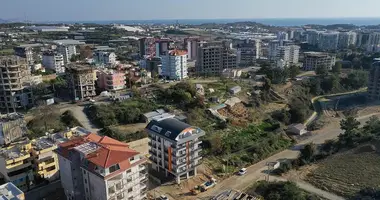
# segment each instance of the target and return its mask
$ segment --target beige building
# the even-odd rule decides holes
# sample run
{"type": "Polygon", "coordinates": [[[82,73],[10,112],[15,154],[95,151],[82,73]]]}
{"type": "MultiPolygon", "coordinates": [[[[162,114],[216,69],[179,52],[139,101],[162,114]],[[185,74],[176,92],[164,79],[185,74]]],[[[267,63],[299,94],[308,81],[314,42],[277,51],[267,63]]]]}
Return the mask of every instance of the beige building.
{"type": "Polygon", "coordinates": [[[122,200],[126,199],[137,200],[146,199],[147,184],[148,174],[147,176],[146,158],[139,153],[129,148],[128,144],[112,139],[106,136],[101,137],[95,134],[89,134],[89,135],[76,138],[67,142],[61,143],[56,151],[58,155],[61,180],[61,182],[68,200],[122,200]]]}
{"type": "Polygon", "coordinates": [[[303,66],[304,70],[314,70],[318,68],[318,67],[325,66],[330,70],[332,69],[332,66],[334,66],[336,61],[336,57],[335,55],[322,52],[305,52],[304,55],[304,59],[303,66]]]}
{"type": "Polygon", "coordinates": [[[82,100],[88,97],[92,97],[96,95],[95,90],[96,73],[92,66],[88,65],[78,64],[70,64],[66,66],[66,78],[69,86],[70,92],[71,95],[74,100],[82,100]]]}
{"type": "Polygon", "coordinates": [[[31,74],[25,59],[15,56],[5,56],[0,58],[0,109],[5,109],[8,113],[13,112],[19,108],[25,108],[33,105],[33,101],[32,94],[30,86],[31,74]]]}

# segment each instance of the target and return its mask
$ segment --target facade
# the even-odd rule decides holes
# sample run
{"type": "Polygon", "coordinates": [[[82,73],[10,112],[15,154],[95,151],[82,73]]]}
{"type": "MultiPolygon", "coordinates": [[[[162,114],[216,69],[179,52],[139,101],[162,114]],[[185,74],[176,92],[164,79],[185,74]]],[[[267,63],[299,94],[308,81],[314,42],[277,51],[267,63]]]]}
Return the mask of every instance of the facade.
{"type": "Polygon", "coordinates": [[[125,89],[126,87],[126,77],[125,72],[116,70],[112,70],[104,69],[106,70],[101,70],[97,71],[97,86],[103,90],[111,91],[115,91],[125,89]]]}
{"type": "Polygon", "coordinates": [[[6,182],[11,182],[23,191],[26,191],[34,186],[34,176],[32,160],[30,153],[32,146],[28,139],[20,142],[15,143],[10,146],[0,149],[0,172],[2,176],[6,182]]]}
{"type": "Polygon", "coordinates": [[[33,48],[31,47],[24,47],[18,46],[20,47],[15,47],[14,49],[15,55],[26,59],[26,60],[29,65],[34,63],[34,61],[33,48]]]}
{"type": "Polygon", "coordinates": [[[89,134],[89,135],[78,137],[70,141],[59,144],[58,148],[55,152],[58,154],[61,182],[68,200],[110,200],[127,199],[140,200],[146,198],[147,184],[146,186],[147,178],[146,159],[137,152],[129,148],[128,144],[117,141],[106,136],[102,137],[95,134],[89,134]]]}
{"type": "Polygon", "coordinates": [[[159,57],[148,57],[140,61],[140,66],[148,72],[148,75],[150,72],[150,77],[156,77],[162,73],[162,59],[159,57]]]}
{"type": "Polygon", "coordinates": [[[380,98],[380,61],[377,61],[372,64],[372,67],[369,74],[368,87],[368,96],[367,96],[369,100],[379,100],[380,98]]]}
{"type": "Polygon", "coordinates": [[[162,56],[162,76],[169,78],[167,79],[176,80],[181,80],[187,78],[188,78],[187,63],[187,53],[186,51],[176,50],[172,50],[167,53],[167,55],[162,56]]]}
{"type": "Polygon", "coordinates": [[[45,68],[45,69],[49,69],[54,71],[56,74],[60,75],[65,73],[64,60],[64,58],[62,54],[56,53],[52,51],[46,51],[48,52],[44,52],[42,56],[42,63],[45,68]]]}
{"type": "Polygon", "coordinates": [[[117,60],[116,61],[117,57],[116,54],[112,52],[96,51],[93,56],[93,61],[98,65],[109,65],[116,64],[117,60]]]}
{"type": "Polygon", "coordinates": [[[283,42],[289,40],[289,34],[286,32],[281,31],[277,33],[277,40],[279,41],[281,46],[285,45],[283,43],[283,42]]]}
{"type": "Polygon", "coordinates": [[[198,56],[195,69],[198,75],[220,75],[223,71],[223,69],[231,69],[237,67],[237,56],[231,53],[229,46],[220,42],[204,42],[199,45],[198,51],[198,56]]]}
{"type": "Polygon", "coordinates": [[[22,191],[13,184],[10,182],[0,185],[0,199],[5,200],[25,200],[25,196],[23,191],[22,191]]]}
{"type": "Polygon", "coordinates": [[[144,57],[145,55],[150,56],[154,56],[154,55],[156,51],[155,38],[151,37],[145,37],[147,38],[143,38],[139,39],[140,57],[144,57]]]}
{"type": "Polygon", "coordinates": [[[371,33],[367,32],[360,32],[357,34],[356,47],[366,49],[368,44],[369,38],[371,33]]]}
{"type": "Polygon", "coordinates": [[[319,37],[318,46],[319,49],[325,51],[334,51],[338,49],[339,32],[322,32],[324,33],[320,33],[319,37]]]}
{"type": "Polygon", "coordinates": [[[198,47],[198,43],[199,43],[198,39],[193,38],[189,38],[187,41],[187,46],[188,56],[188,60],[195,60],[197,59],[198,47]]]}
{"type": "Polygon", "coordinates": [[[278,40],[271,40],[270,42],[269,40],[268,47],[268,57],[271,61],[272,60],[276,59],[278,53],[277,52],[280,45],[280,41],[278,40]]]}
{"type": "Polygon", "coordinates": [[[170,175],[175,177],[177,183],[180,183],[181,177],[184,176],[188,179],[190,175],[197,175],[197,167],[200,163],[201,158],[200,154],[202,141],[198,138],[206,134],[203,130],[185,123],[173,118],[164,118],[157,120],[153,120],[147,125],[146,130],[148,132],[150,140],[149,144],[150,148],[149,152],[150,154],[150,159],[152,163],[152,168],[158,171],[164,171],[168,177],[170,175]]]}
{"type": "Polygon", "coordinates": [[[155,46],[156,50],[155,51],[155,55],[156,57],[160,57],[165,55],[169,52],[170,48],[170,43],[173,42],[169,39],[160,39],[155,42],[155,46]]]}
{"type": "Polygon", "coordinates": [[[19,57],[13,56],[5,56],[0,58],[0,109],[6,110],[8,114],[9,113],[14,112],[19,108],[25,108],[30,107],[33,103],[32,92],[30,87],[31,73],[25,59],[19,57]]]}
{"type": "Polygon", "coordinates": [[[57,49],[58,53],[62,54],[63,56],[65,66],[66,65],[72,62],[69,60],[73,57],[72,56],[77,54],[76,50],[76,46],[75,45],[65,44],[61,44],[57,46],[57,49]]]}
{"type": "Polygon", "coordinates": [[[237,49],[237,65],[242,65],[244,66],[255,63],[258,58],[259,60],[259,58],[261,54],[261,41],[259,40],[250,40],[247,42],[245,42],[241,44],[238,44],[237,49]]]}
{"type": "Polygon", "coordinates": [[[83,65],[71,64],[66,67],[66,80],[67,80],[70,92],[71,95],[74,100],[82,100],[88,97],[92,97],[96,95],[95,90],[96,73],[95,72],[93,68],[89,65],[83,65]]]}
{"type": "Polygon", "coordinates": [[[288,64],[298,64],[299,58],[299,56],[300,46],[294,45],[290,45],[288,46],[282,46],[278,47],[276,61],[281,60],[288,64]]]}
{"type": "Polygon", "coordinates": [[[303,66],[304,70],[314,70],[321,66],[327,66],[328,69],[331,70],[333,65],[335,65],[336,60],[336,56],[331,54],[320,52],[305,52],[304,55],[304,61],[303,66]]]}
{"type": "Polygon", "coordinates": [[[350,47],[352,45],[356,45],[357,37],[357,33],[355,32],[349,31],[351,32],[340,32],[339,35],[338,45],[338,49],[346,49],[350,47]]]}
{"type": "Polygon", "coordinates": [[[380,50],[380,33],[378,32],[374,32],[370,34],[368,40],[366,47],[366,51],[369,52],[379,52],[380,50]]]}

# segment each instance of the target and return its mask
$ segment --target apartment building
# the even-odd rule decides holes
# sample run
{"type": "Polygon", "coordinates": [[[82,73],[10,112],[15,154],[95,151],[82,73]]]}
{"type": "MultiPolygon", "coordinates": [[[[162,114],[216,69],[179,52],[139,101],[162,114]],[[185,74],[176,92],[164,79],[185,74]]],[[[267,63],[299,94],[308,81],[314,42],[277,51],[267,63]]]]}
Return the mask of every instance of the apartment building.
{"type": "Polygon", "coordinates": [[[125,72],[117,70],[107,69],[103,69],[105,70],[98,70],[97,73],[97,85],[100,89],[110,91],[114,91],[121,90],[126,88],[126,76],[125,72]]]}
{"type": "Polygon", "coordinates": [[[155,45],[156,50],[155,51],[155,55],[156,57],[160,57],[165,55],[169,52],[171,48],[171,43],[174,42],[170,39],[166,39],[164,38],[162,39],[156,40],[155,45]]]}
{"type": "Polygon", "coordinates": [[[275,60],[277,56],[278,49],[281,45],[280,46],[280,41],[278,40],[271,40],[270,42],[269,40],[268,47],[268,58],[271,60],[275,60]]]}
{"type": "Polygon", "coordinates": [[[369,37],[366,45],[365,45],[367,53],[368,52],[379,52],[380,50],[380,33],[378,32],[373,32],[369,34],[369,37]]]}
{"type": "Polygon", "coordinates": [[[35,175],[40,178],[52,181],[59,179],[59,171],[58,173],[59,168],[57,155],[53,152],[57,147],[56,143],[48,137],[42,137],[32,141],[32,145],[31,154],[34,162],[35,175]]]}
{"type": "Polygon", "coordinates": [[[111,52],[99,51],[95,51],[93,55],[93,62],[97,65],[112,65],[117,63],[117,57],[115,53],[111,52]]]}
{"type": "Polygon", "coordinates": [[[3,200],[25,200],[25,196],[23,191],[22,191],[13,184],[10,182],[0,185],[0,199],[3,200]]]}
{"type": "Polygon", "coordinates": [[[368,94],[367,96],[369,100],[380,100],[380,61],[376,61],[376,59],[372,65],[369,75],[368,86],[368,94]]]}
{"type": "Polygon", "coordinates": [[[334,51],[338,49],[338,46],[339,32],[322,32],[324,33],[320,33],[319,37],[318,46],[319,49],[325,51],[334,51]]]}
{"type": "Polygon", "coordinates": [[[156,77],[161,74],[162,74],[162,60],[160,57],[156,57],[150,56],[145,58],[140,61],[140,67],[146,70],[147,72],[147,76],[150,77],[156,77]]]}
{"type": "Polygon", "coordinates": [[[230,51],[229,45],[221,42],[201,42],[198,48],[198,57],[196,62],[196,66],[195,70],[198,75],[220,75],[224,69],[229,69],[237,67],[237,56],[230,51]]]}
{"type": "Polygon", "coordinates": [[[128,144],[117,141],[106,136],[101,137],[95,134],[89,134],[89,135],[76,138],[70,141],[59,144],[58,149],[55,151],[58,156],[62,187],[63,187],[68,200],[122,200],[126,199],[134,200],[138,200],[146,198],[147,184],[146,186],[147,178],[146,158],[137,152],[129,148],[128,144]]]}
{"type": "Polygon", "coordinates": [[[282,46],[278,47],[277,53],[276,60],[282,60],[289,65],[290,64],[298,64],[299,58],[299,56],[300,46],[294,45],[290,45],[288,46],[282,46]]]}
{"type": "Polygon", "coordinates": [[[366,49],[368,44],[369,38],[371,33],[369,32],[358,32],[357,35],[356,43],[356,47],[366,49]]]}
{"type": "Polygon", "coordinates": [[[33,160],[30,154],[32,147],[31,143],[27,140],[15,143],[7,147],[0,149],[0,173],[6,182],[11,182],[23,191],[26,191],[34,186],[34,176],[32,160],[33,160]]]}
{"type": "Polygon", "coordinates": [[[333,65],[335,65],[336,60],[336,56],[335,55],[321,52],[305,52],[304,55],[304,59],[303,66],[304,70],[314,70],[318,68],[318,67],[325,66],[330,70],[331,70],[333,65]]]}
{"type": "Polygon", "coordinates": [[[64,60],[64,58],[62,54],[56,53],[52,51],[47,51],[43,53],[42,58],[42,63],[45,68],[46,69],[50,69],[57,73],[55,74],[61,75],[65,73],[64,60]]]}
{"type": "Polygon", "coordinates": [[[259,60],[261,53],[261,41],[259,40],[251,40],[247,41],[243,42],[245,43],[239,44],[237,46],[237,65],[241,65],[244,66],[255,63],[258,58],[259,60]]]}
{"type": "Polygon", "coordinates": [[[19,108],[26,108],[33,105],[32,91],[30,87],[31,73],[25,59],[15,56],[4,56],[0,58],[0,109],[6,110],[8,114],[9,113],[14,112],[19,108]]]}
{"type": "Polygon", "coordinates": [[[19,47],[14,47],[14,49],[15,55],[26,59],[26,61],[28,64],[32,64],[34,63],[34,59],[33,48],[28,46],[17,46],[19,47]]]}
{"type": "Polygon", "coordinates": [[[96,95],[95,90],[96,73],[95,72],[92,66],[88,65],[76,64],[70,64],[66,66],[66,80],[67,80],[70,92],[71,95],[74,100],[82,100],[88,97],[92,97],[96,95]]]}
{"type": "Polygon", "coordinates": [[[199,128],[190,125],[173,118],[157,118],[150,121],[146,128],[150,138],[149,147],[150,159],[152,163],[152,168],[156,170],[165,172],[166,176],[171,176],[175,177],[177,183],[179,184],[182,176],[188,178],[192,175],[197,175],[197,167],[200,163],[201,158],[200,154],[201,148],[200,144],[202,143],[199,137],[204,136],[205,132],[199,128]]]}
{"type": "Polygon", "coordinates": [[[346,49],[350,47],[351,45],[355,46],[356,45],[357,37],[357,33],[355,32],[350,31],[348,32],[340,32],[339,34],[338,45],[338,49],[346,49]]]}
{"type": "Polygon", "coordinates": [[[154,56],[156,52],[156,39],[152,37],[147,37],[145,38],[140,38],[139,41],[140,56],[143,57],[146,55],[149,56],[154,56]]]}
{"type": "Polygon", "coordinates": [[[175,80],[181,80],[187,78],[188,78],[187,63],[187,53],[186,51],[178,50],[171,50],[165,55],[161,56],[162,58],[162,74],[160,74],[168,79],[175,80]]]}
{"type": "Polygon", "coordinates": [[[197,59],[198,47],[199,40],[196,38],[187,38],[187,40],[185,40],[186,46],[187,44],[188,60],[195,60],[197,59]]]}

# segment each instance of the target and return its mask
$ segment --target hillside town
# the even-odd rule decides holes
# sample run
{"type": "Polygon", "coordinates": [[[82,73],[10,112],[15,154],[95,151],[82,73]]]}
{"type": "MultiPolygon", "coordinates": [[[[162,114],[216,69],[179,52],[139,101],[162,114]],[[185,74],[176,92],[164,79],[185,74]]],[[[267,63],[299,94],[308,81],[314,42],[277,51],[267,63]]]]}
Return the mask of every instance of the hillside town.
{"type": "Polygon", "coordinates": [[[0,195],[0,199],[98,200],[187,199],[358,199],[379,194],[377,175],[380,171],[377,155],[380,108],[378,102],[380,98],[380,26],[358,26],[349,24],[288,26],[272,26],[249,21],[233,23],[192,25],[176,23],[168,24],[111,24],[107,25],[82,23],[62,24],[0,23],[0,195]],[[363,167],[342,156],[354,156],[360,152],[363,156],[354,157],[364,163],[370,162],[369,174],[353,174],[363,167]],[[349,163],[352,174],[335,172],[328,176],[335,164],[341,170],[349,170],[341,163],[349,163]],[[283,198],[273,198],[271,192],[275,193],[283,198]],[[285,195],[296,195],[291,198],[285,195]]]}

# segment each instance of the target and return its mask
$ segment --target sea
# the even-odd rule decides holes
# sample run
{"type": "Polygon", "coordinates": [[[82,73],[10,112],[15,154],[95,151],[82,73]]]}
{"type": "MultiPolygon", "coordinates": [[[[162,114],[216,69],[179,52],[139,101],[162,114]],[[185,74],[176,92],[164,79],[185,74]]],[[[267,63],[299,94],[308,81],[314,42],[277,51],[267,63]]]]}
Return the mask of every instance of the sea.
{"type": "Polygon", "coordinates": [[[149,20],[116,20],[94,21],[70,21],[48,22],[51,23],[64,23],[68,24],[79,23],[83,23],[108,24],[125,24],[132,25],[143,24],[147,25],[152,24],[175,24],[178,22],[179,24],[198,25],[208,23],[216,23],[220,24],[227,23],[240,22],[244,22],[248,21],[260,23],[273,26],[299,26],[313,24],[323,25],[340,24],[353,24],[359,26],[376,25],[380,25],[380,18],[266,18],[261,18],[259,19],[179,19],[149,20]]]}

